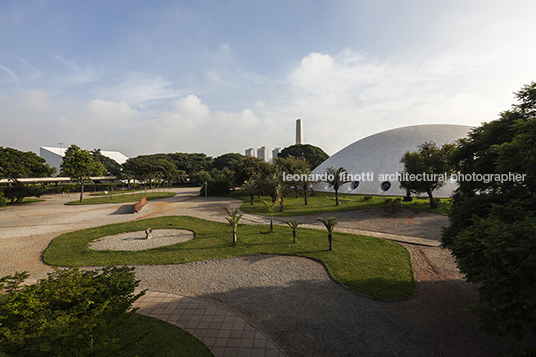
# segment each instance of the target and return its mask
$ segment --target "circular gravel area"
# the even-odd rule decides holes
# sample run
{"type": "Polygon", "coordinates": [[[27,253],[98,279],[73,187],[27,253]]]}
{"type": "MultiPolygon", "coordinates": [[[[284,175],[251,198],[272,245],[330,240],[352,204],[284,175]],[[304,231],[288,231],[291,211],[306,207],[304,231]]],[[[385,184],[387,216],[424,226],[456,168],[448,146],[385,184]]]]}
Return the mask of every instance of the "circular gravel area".
{"type": "Polygon", "coordinates": [[[90,244],[90,249],[97,250],[105,250],[128,251],[143,250],[166,246],[187,241],[194,238],[194,234],[192,231],[181,229],[156,229],[151,232],[153,238],[146,239],[145,231],[139,231],[123,233],[115,235],[103,237],[95,241],[90,244]]]}

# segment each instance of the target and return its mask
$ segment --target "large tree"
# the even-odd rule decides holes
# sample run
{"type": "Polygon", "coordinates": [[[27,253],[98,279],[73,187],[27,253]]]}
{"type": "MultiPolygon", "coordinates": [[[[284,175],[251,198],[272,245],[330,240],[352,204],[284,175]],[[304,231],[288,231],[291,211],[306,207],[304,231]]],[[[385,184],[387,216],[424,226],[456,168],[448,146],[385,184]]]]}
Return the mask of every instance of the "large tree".
{"type": "Polygon", "coordinates": [[[318,166],[323,162],[329,158],[329,155],[324,152],[321,148],[308,144],[296,144],[285,148],[277,155],[277,158],[284,158],[293,157],[299,159],[303,159],[307,161],[310,166],[311,171],[318,166]]]}
{"type": "Polygon", "coordinates": [[[20,178],[49,177],[55,173],[55,168],[49,166],[44,159],[31,152],[24,152],[16,149],[0,147],[0,178],[5,178],[11,181],[7,184],[0,186],[0,191],[3,191],[3,195],[12,202],[20,202],[25,197],[42,195],[48,187],[44,185],[39,185],[27,184],[19,181],[20,178]]]}
{"type": "Polygon", "coordinates": [[[424,192],[427,193],[430,201],[430,207],[433,209],[437,207],[433,197],[433,192],[443,186],[449,177],[452,170],[449,161],[449,156],[455,148],[455,144],[446,144],[438,148],[434,142],[426,142],[418,146],[418,151],[410,152],[405,153],[400,162],[404,164],[403,178],[400,182],[400,187],[412,193],[419,194],[424,192]]]}
{"type": "Polygon", "coordinates": [[[95,160],[93,156],[89,150],[85,150],[73,144],[66,151],[60,168],[62,174],[71,178],[71,179],[79,182],[81,186],[80,198],[80,202],[82,202],[85,183],[86,180],[93,176],[102,176],[106,171],[104,165],[95,160]]]}
{"type": "Polygon", "coordinates": [[[472,130],[467,138],[461,140],[452,157],[459,175],[459,186],[453,196],[452,207],[449,214],[450,226],[443,232],[442,243],[451,250],[461,271],[468,281],[480,284],[478,305],[475,309],[483,328],[499,336],[512,335],[519,338],[523,336],[524,326],[530,326],[534,332],[536,328],[536,220],[536,148],[536,82],[522,88],[516,95],[520,103],[513,106],[511,110],[501,113],[499,119],[485,124],[472,130]]]}

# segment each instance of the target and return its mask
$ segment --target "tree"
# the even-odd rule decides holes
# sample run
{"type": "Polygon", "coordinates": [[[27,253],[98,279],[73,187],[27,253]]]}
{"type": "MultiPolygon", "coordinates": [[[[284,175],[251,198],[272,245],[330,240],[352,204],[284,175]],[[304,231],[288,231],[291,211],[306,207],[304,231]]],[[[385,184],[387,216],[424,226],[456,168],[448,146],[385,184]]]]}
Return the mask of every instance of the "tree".
{"type": "Polygon", "coordinates": [[[105,166],[96,161],[88,150],[84,150],[73,144],[65,151],[65,155],[60,168],[63,175],[67,176],[74,180],[78,181],[81,185],[80,202],[82,202],[85,183],[86,180],[93,176],[102,176],[105,172],[105,166]]]}
{"type": "Polygon", "coordinates": [[[19,178],[44,177],[50,177],[56,172],[55,168],[49,166],[44,159],[31,152],[24,152],[11,148],[6,148],[0,147],[0,178],[5,178],[11,181],[7,184],[0,186],[0,190],[5,198],[9,199],[12,203],[21,201],[26,197],[34,196],[38,197],[46,192],[48,186],[44,185],[36,185],[19,182],[19,178]]]}
{"type": "Polygon", "coordinates": [[[337,224],[337,218],[335,217],[330,217],[326,220],[322,218],[318,218],[317,221],[322,223],[328,231],[329,250],[332,251],[332,244],[333,242],[332,233],[336,224],[337,224]]]}
{"type": "Polygon", "coordinates": [[[289,186],[280,184],[278,184],[276,188],[276,195],[279,201],[280,205],[280,212],[283,212],[283,208],[284,200],[292,191],[292,190],[289,186]]]}
{"type": "Polygon", "coordinates": [[[252,178],[247,181],[246,180],[242,186],[242,189],[247,192],[250,196],[250,204],[253,205],[254,203],[254,196],[257,191],[257,182],[252,178]]]}
{"type": "Polygon", "coordinates": [[[308,198],[307,194],[309,189],[312,184],[316,183],[316,181],[312,178],[311,171],[310,169],[304,169],[306,170],[299,171],[296,173],[300,175],[300,183],[303,189],[304,193],[304,205],[308,205],[308,198]]]}
{"type": "Polygon", "coordinates": [[[266,233],[272,233],[273,231],[273,214],[275,210],[275,207],[277,207],[278,202],[277,200],[270,203],[264,200],[261,200],[261,201],[265,206],[267,210],[271,217],[270,228],[268,232],[266,233]]]}
{"type": "Polygon", "coordinates": [[[274,167],[268,163],[258,158],[252,157],[243,157],[234,167],[235,176],[234,181],[238,184],[248,180],[255,175],[259,174],[265,177],[272,174],[274,171],[274,167]]]}
{"type": "Polygon", "coordinates": [[[97,161],[101,163],[105,166],[106,172],[107,174],[115,176],[120,177],[122,172],[122,168],[120,164],[116,161],[113,159],[102,154],[101,149],[95,149],[91,151],[91,153],[95,159],[97,161]]]}
{"type": "Polygon", "coordinates": [[[433,196],[433,192],[443,186],[452,170],[449,160],[449,156],[455,148],[455,144],[446,144],[439,148],[434,142],[426,142],[418,146],[419,150],[414,152],[406,152],[400,162],[404,164],[404,170],[402,173],[403,180],[400,181],[400,187],[411,193],[419,194],[425,192],[429,195],[430,205],[432,209],[438,208],[433,196]],[[405,180],[406,177],[410,177],[415,174],[414,179],[405,180]]]}
{"type": "Polygon", "coordinates": [[[22,285],[29,276],[26,272],[0,278],[0,316],[0,355],[19,356],[81,356],[112,355],[120,348],[133,341],[111,340],[109,333],[135,312],[131,307],[136,300],[145,293],[133,294],[139,282],[134,280],[134,268],[124,267],[108,267],[98,271],[80,271],[76,268],[63,269],[55,268],[53,272],[48,274],[48,278],[31,285],[22,285]]]}
{"type": "Polygon", "coordinates": [[[328,179],[328,183],[332,186],[335,192],[336,204],[337,207],[339,204],[338,191],[341,186],[345,183],[349,182],[351,181],[346,180],[347,171],[342,167],[340,167],[336,169],[332,167],[331,167],[326,170],[326,171],[328,179]]]}
{"type": "Polygon", "coordinates": [[[227,207],[221,207],[222,209],[226,211],[229,216],[230,217],[225,217],[231,226],[233,230],[233,237],[232,242],[233,248],[236,244],[237,240],[237,228],[239,221],[243,215],[238,215],[238,210],[234,208],[231,212],[227,207]]]}
{"type": "Polygon", "coordinates": [[[450,249],[467,281],[479,284],[479,303],[474,309],[482,327],[495,335],[522,338],[526,326],[536,329],[536,241],[535,233],[536,223],[536,159],[534,146],[536,133],[536,82],[516,93],[519,104],[513,106],[511,110],[500,113],[499,119],[486,123],[472,130],[467,138],[460,140],[451,157],[458,176],[458,187],[452,196],[452,207],[449,213],[450,226],[443,230],[442,245],[450,249]]]}
{"type": "Polygon", "coordinates": [[[296,231],[298,226],[302,224],[299,220],[290,220],[290,219],[287,221],[283,221],[283,223],[285,223],[292,229],[293,233],[293,243],[297,242],[296,241],[296,231]]]}
{"type": "Polygon", "coordinates": [[[46,160],[31,152],[25,152],[17,150],[18,149],[0,147],[0,178],[6,178],[14,181],[19,178],[44,177],[50,177],[55,173],[55,169],[46,163],[46,160]]]}
{"type": "Polygon", "coordinates": [[[323,162],[330,157],[320,148],[309,144],[296,144],[283,149],[277,156],[277,158],[284,158],[293,157],[299,159],[303,159],[307,161],[311,170],[317,167],[323,162]]]}

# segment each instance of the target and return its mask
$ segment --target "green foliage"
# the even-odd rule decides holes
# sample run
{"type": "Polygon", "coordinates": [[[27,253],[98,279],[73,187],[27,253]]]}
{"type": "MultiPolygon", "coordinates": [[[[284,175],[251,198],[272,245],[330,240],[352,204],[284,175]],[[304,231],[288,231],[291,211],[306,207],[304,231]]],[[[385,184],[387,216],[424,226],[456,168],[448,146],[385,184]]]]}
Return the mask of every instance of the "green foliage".
{"type": "Polygon", "coordinates": [[[85,183],[86,180],[93,176],[102,176],[106,171],[104,165],[97,161],[90,152],[79,147],[73,144],[66,151],[60,168],[61,170],[61,174],[79,182],[81,187],[80,198],[80,202],[82,202],[85,183]]]}
{"type": "Polygon", "coordinates": [[[278,154],[277,158],[285,158],[292,157],[298,159],[302,159],[306,160],[309,165],[309,168],[312,170],[318,166],[330,157],[321,148],[308,144],[297,144],[285,148],[278,154]]]}
{"type": "Polygon", "coordinates": [[[0,192],[0,207],[4,207],[6,205],[6,201],[4,197],[4,194],[1,190],[0,192]]]}
{"type": "Polygon", "coordinates": [[[327,182],[332,186],[335,192],[336,207],[337,205],[338,207],[339,203],[338,190],[343,184],[349,182],[346,178],[347,172],[343,167],[340,167],[336,169],[332,167],[331,167],[326,170],[326,172],[328,176],[329,177],[327,182]]]}
{"type": "Polygon", "coordinates": [[[234,182],[239,184],[244,182],[248,180],[257,174],[265,177],[270,175],[274,173],[274,167],[261,159],[253,157],[243,157],[234,167],[235,175],[234,182]]]}
{"type": "Polygon", "coordinates": [[[46,164],[46,160],[31,152],[24,152],[11,148],[0,147],[0,178],[5,178],[15,180],[18,178],[37,177],[50,177],[55,173],[55,169],[46,164]]]}
{"type": "Polygon", "coordinates": [[[293,243],[296,243],[296,233],[297,227],[303,223],[298,220],[293,220],[289,219],[288,221],[284,221],[282,222],[286,224],[292,229],[293,235],[293,243]]]}
{"type": "Polygon", "coordinates": [[[237,231],[238,223],[241,218],[244,215],[239,215],[237,209],[233,209],[231,212],[227,207],[220,207],[230,216],[226,218],[233,230],[233,247],[236,246],[237,236],[237,231]]]}
{"type": "Polygon", "coordinates": [[[322,218],[318,218],[317,221],[322,223],[328,231],[329,250],[332,251],[332,241],[333,243],[332,233],[334,228],[337,223],[337,218],[332,216],[326,220],[322,218]]]}
{"type": "Polygon", "coordinates": [[[0,351],[12,356],[109,356],[126,342],[108,338],[109,332],[122,323],[133,311],[128,312],[132,305],[144,292],[135,295],[134,290],[138,284],[134,279],[133,268],[106,267],[100,271],[80,271],[76,268],[64,269],[55,268],[53,273],[36,284],[22,286],[23,281],[28,277],[28,273],[18,273],[13,276],[7,276],[0,279],[0,288],[5,291],[0,297],[0,351]]]}
{"type": "Polygon", "coordinates": [[[455,144],[445,144],[440,148],[433,142],[426,142],[418,146],[420,150],[413,152],[406,152],[400,161],[404,166],[403,174],[412,175],[418,175],[427,174],[426,178],[430,180],[419,179],[409,180],[400,182],[400,188],[405,189],[409,192],[416,194],[427,192],[430,200],[430,207],[433,209],[438,207],[433,197],[433,192],[443,186],[448,178],[444,175],[452,173],[452,166],[449,161],[449,157],[455,148],[455,144]]]}
{"type": "Polygon", "coordinates": [[[245,156],[238,153],[227,153],[215,158],[214,159],[212,163],[213,168],[215,168],[219,170],[223,170],[224,168],[233,169],[235,165],[237,165],[245,156]]]}
{"type": "Polygon", "coordinates": [[[95,149],[91,151],[91,153],[96,161],[103,164],[105,168],[106,173],[110,175],[120,177],[122,173],[122,169],[121,165],[111,158],[101,154],[101,149],[95,149]]]}
{"type": "Polygon", "coordinates": [[[3,193],[6,199],[10,200],[10,203],[19,203],[26,197],[39,197],[45,193],[48,189],[47,185],[28,184],[17,181],[12,182],[14,183],[2,186],[3,193]]]}
{"type": "Polygon", "coordinates": [[[443,230],[442,243],[451,250],[461,271],[469,281],[481,284],[479,305],[474,308],[484,329],[498,336],[513,336],[522,338],[525,325],[536,331],[536,243],[535,229],[536,225],[536,159],[534,145],[536,134],[536,109],[534,99],[536,95],[536,82],[515,93],[521,103],[513,106],[512,110],[501,113],[499,119],[485,124],[472,130],[467,139],[462,139],[451,157],[456,169],[460,174],[510,174],[527,175],[523,180],[487,180],[459,181],[459,187],[454,193],[449,214],[450,226],[443,230]]]}
{"type": "MultiPolygon", "coordinates": [[[[230,193],[230,182],[224,179],[220,179],[218,180],[211,180],[207,181],[207,195],[210,197],[221,195],[225,195],[230,193]]],[[[200,196],[204,196],[205,194],[205,186],[203,183],[200,190],[200,196]]]]}

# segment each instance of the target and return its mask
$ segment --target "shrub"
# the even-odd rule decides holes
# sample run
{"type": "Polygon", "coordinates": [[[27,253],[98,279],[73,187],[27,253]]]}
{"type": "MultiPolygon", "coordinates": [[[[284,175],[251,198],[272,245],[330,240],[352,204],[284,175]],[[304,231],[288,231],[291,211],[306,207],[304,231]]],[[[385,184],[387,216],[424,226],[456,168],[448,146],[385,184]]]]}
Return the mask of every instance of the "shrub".
{"type": "MultiPolygon", "coordinates": [[[[220,195],[229,194],[230,192],[230,185],[229,181],[225,180],[211,180],[207,182],[208,184],[207,189],[208,187],[207,194],[209,196],[216,196],[220,195]]],[[[205,187],[203,184],[200,190],[200,196],[204,196],[205,194],[205,187]]]]}
{"type": "Polygon", "coordinates": [[[134,295],[134,290],[138,283],[134,278],[133,268],[123,267],[108,267],[98,271],[80,271],[76,268],[62,269],[56,268],[48,277],[32,285],[21,286],[25,279],[29,276],[26,272],[4,277],[0,279],[0,322],[0,354],[4,353],[10,356],[101,356],[111,355],[126,342],[109,338],[109,332],[134,313],[131,309],[132,303],[145,293],[134,295]]]}
{"type": "Polygon", "coordinates": [[[369,196],[365,196],[363,197],[364,201],[367,201],[372,199],[372,197],[370,194],[369,196]]]}

